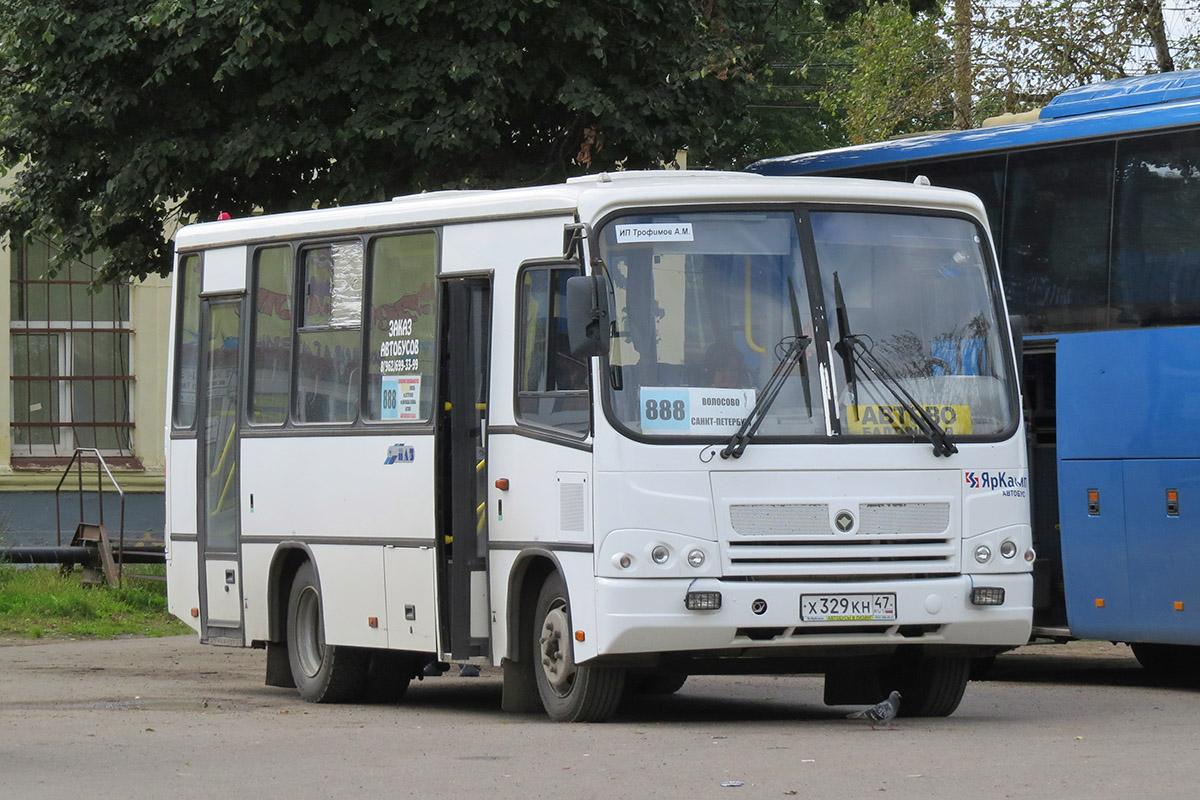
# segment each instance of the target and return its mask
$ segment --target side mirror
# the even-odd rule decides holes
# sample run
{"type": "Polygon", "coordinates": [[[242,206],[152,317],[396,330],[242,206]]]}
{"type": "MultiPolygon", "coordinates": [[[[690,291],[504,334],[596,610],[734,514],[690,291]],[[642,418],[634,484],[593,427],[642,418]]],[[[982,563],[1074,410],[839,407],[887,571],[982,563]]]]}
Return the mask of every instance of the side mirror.
{"type": "Polygon", "coordinates": [[[611,317],[608,305],[609,289],[607,279],[599,275],[586,276],[575,276],[568,279],[566,289],[566,312],[569,343],[572,355],[579,357],[599,356],[608,352],[611,329],[611,317]]]}

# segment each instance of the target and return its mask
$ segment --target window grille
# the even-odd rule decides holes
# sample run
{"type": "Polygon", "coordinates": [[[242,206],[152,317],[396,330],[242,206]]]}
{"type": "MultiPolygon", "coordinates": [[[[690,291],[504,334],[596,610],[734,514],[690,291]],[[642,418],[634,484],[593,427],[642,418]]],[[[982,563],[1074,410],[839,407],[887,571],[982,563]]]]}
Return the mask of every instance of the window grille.
{"type": "Polygon", "coordinates": [[[92,282],[102,256],[73,261],[51,276],[55,247],[42,239],[16,241],[11,279],[11,413],[12,452],[13,458],[69,457],[76,447],[93,447],[108,455],[132,457],[131,395],[133,380],[129,364],[131,342],[129,282],[106,284],[93,291],[92,282]]]}

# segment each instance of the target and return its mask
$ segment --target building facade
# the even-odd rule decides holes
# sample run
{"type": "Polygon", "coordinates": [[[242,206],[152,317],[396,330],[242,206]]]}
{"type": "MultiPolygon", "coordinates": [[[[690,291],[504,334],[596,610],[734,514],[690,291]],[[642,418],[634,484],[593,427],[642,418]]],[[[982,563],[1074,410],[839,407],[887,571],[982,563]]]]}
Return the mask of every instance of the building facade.
{"type": "MultiPolygon", "coordinates": [[[[53,276],[48,273],[55,253],[51,241],[0,239],[0,370],[8,379],[0,397],[0,547],[69,543],[78,522],[103,522],[111,538],[117,536],[121,526],[121,503],[112,483],[104,476],[103,521],[97,501],[98,466],[93,458],[84,462],[82,510],[78,468],[62,479],[76,448],[97,448],[124,495],[124,533],[126,542],[162,541],[164,522],[164,412],[171,280],[156,277],[92,289],[93,260],[76,261],[53,276]]],[[[0,193],[10,178],[0,178],[0,193]]]]}

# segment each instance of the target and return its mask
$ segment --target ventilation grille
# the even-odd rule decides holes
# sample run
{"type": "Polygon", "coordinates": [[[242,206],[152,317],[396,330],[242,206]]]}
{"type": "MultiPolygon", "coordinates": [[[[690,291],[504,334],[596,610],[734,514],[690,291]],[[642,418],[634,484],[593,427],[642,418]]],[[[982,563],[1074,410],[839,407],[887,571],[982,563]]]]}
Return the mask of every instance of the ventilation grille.
{"type": "Polygon", "coordinates": [[[840,578],[869,575],[906,575],[951,574],[957,572],[960,548],[956,532],[951,529],[951,504],[947,502],[916,502],[912,503],[874,503],[850,504],[849,509],[856,512],[857,522],[850,532],[835,531],[828,504],[747,504],[730,506],[730,522],[735,534],[724,543],[725,573],[731,576],[783,576],[840,578]]]}
{"type": "Polygon", "coordinates": [[[561,532],[578,533],[586,533],[585,524],[585,483],[576,483],[560,482],[559,504],[560,508],[560,528],[561,532]]]}
{"type": "Polygon", "coordinates": [[[950,524],[950,504],[946,502],[925,503],[869,503],[860,505],[858,531],[859,535],[915,534],[922,533],[940,533],[946,531],[950,524]]]}
{"type": "Polygon", "coordinates": [[[830,533],[829,513],[827,504],[756,504],[752,505],[731,505],[730,510],[730,519],[733,529],[741,536],[821,535],[830,533]]]}

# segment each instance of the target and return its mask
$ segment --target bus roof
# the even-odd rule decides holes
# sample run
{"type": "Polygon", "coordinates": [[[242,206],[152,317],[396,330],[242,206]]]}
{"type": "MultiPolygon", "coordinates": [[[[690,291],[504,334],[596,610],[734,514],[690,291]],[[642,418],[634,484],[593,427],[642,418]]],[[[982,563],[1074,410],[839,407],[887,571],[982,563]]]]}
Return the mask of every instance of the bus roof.
{"type": "Polygon", "coordinates": [[[1200,69],[1115,80],[1072,88],[1057,96],[1031,121],[975,129],[926,134],[863,145],[767,159],[748,166],[747,171],[771,175],[786,175],[816,173],[930,159],[940,159],[1102,137],[1200,124],[1200,69]]]}
{"type": "Polygon", "coordinates": [[[890,204],[958,211],[984,217],[983,207],[973,195],[955,190],[890,182],[806,177],[768,177],[740,172],[660,170],[615,172],[570,179],[563,184],[515,189],[434,192],[400,197],[388,202],[265,215],[187,225],[176,234],[177,251],[313,235],[348,235],[403,226],[462,224],[489,220],[552,216],[578,217],[591,222],[618,208],[740,202],[784,202],[890,204]]]}

